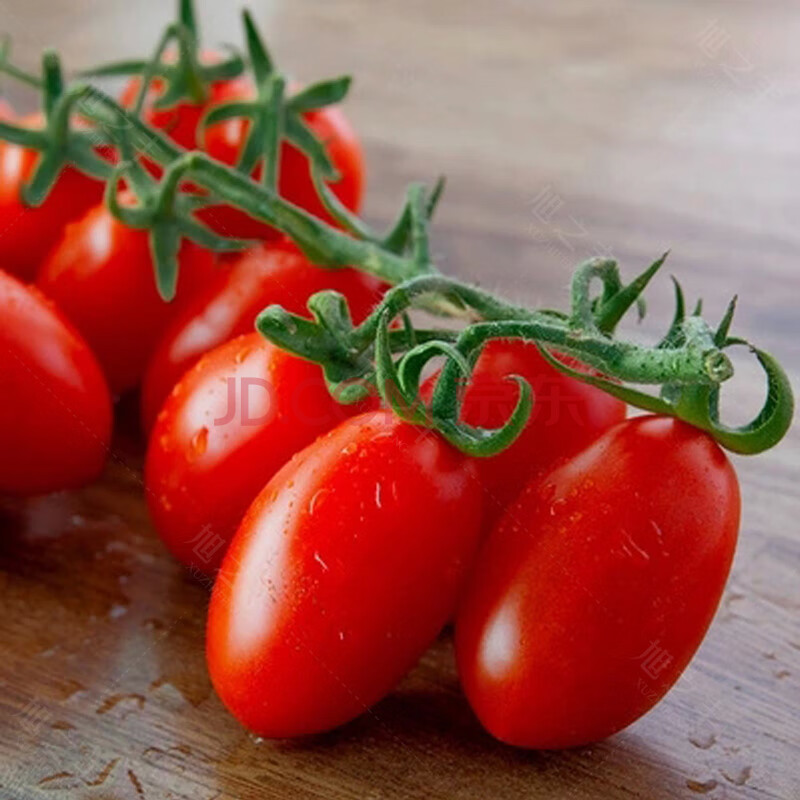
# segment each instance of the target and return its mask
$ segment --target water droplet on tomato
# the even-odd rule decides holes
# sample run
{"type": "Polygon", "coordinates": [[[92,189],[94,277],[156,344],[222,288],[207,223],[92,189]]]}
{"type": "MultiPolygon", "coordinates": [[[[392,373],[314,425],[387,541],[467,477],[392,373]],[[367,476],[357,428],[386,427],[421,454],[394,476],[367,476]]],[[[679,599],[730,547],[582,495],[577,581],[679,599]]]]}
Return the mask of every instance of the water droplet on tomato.
{"type": "Polygon", "coordinates": [[[192,454],[196,457],[202,456],[206,451],[208,440],[208,429],[205,427],[201,427],[194,435],[191,440],[190,445],[192,454]]]}
{"type": "Polygon", "coordinates": [[[251,348],[246,347],[239,350],[234,357],[234,362],[237,364],[241,364],[247,357],[251,353],[251,348]]]}
{"type": "Polygon", "coordinates": [[[329,489],[322,488],[317,491],[312,497],[309,503],[308,510],[308,514],[314,514],[316,508],[323,498],[329,493],[329,489]]]}

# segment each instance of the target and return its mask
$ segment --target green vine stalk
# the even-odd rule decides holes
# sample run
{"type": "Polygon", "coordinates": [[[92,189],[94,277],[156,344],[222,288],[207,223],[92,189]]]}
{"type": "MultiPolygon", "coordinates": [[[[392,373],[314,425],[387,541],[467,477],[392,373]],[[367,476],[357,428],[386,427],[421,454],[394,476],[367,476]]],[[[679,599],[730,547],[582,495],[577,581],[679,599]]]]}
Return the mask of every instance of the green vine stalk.
{"type": "Polygon", "coordinates": [[[177,252],[183,237],[215,250],[242,249],[250,244],[214,233],[195,217],[198,209],[223,203],[233,206],[287,234],[311,261],[324,268],[358,267],[393,285],[371,315],[355,327],[343,296],[326,291],[309,298],[309,319],[272,305],[259,315],[256,326],[263,336],[289,351],[321,365],[330,389],[341,402],[354,402],[374,390],[404,419],[435,429],[461,450],[476,456],[490,456],[509,446],[522,430],[536,401],[529,384],[513,375],[520,388],[517,406],[503,426],[490,430],[468,426],[460,420],[462,391],[483,346],[490,340],[514,338],[534,342],[554,367],[642,409],[678,417],[709,432],[723,446],[739,453],[757,453],[775,445],[787,433],[793,414],[793,395],[786,373],[772,356],[729,333],[736,304],[732,302],[720,323],[712,327],[697,311],[687,316],[681,287],[676,283],[676,312],[664,339],[650,347],[621,339],[614,333],[619,322],[634,306],[643,311],[643,291],[665,261],[664,255],[627,285],[613,260],[595,258],[578,266],[572,280],[569,310],[527,309],[442,274],[430,258],[429,223],[442,191],[443,180],[432,188],[413,184],[394,225],[379,234],[340,204],[326,184],[337,177],[323,144],[303,121],[304,113],[343,100],[351,83],[348,77],[322,81],[289,96],[285,77],[277,70],[249,13],[243,14],[247,59],[236,53],[213,65],[204,65],[198,50],[198,34],[192,2],[180,0],[178,18],[163,34],[151,59],[98,67],[66,87],[57,54],[45,52],[41,77],[29,75],[2,58],[3,72],[41,90],[45,127],[36,131],[0,121],[0,138],[40,151],[40,159],[23,195],[29,205],[39,205],[67,164],[106,182],[107,207],[126,225],[149,230],[158,287],[166,302],[173,297],[177,280],[177,252]],[[208,111],[205,126],[236,117],[249,120],[248,133],[238,165],[228,167],[200,151],[185,151],[142,120],[141,113],[151,82],[160,81],[160,108],[186,100],[200,103],[212,82],[238,76],[246,70],[253,80],[253,100],[218,104],[208,111]],[[767,377],[767,398],[759,414],[747,425],[729,428],[719,418],[720,386],[734,374],[726,349],[743,344],[753,351],[767,377]],[[327,224],[278,195],[279,147],[288,140],[308,155],[319,196],[339,227],[327,224]],[[84,78],[122,74],[141,76],[135,107],[127,109],[84,78]],[[462,331],[413,326],[406,312],[417,308],[464,321],[462,331]],[[420,399],[420,382],[426,366],[435,357],[444,359],[429,406],[420,399]],[[595,371],[590,373],[568,367],[558,356],[568,354],[595,371]],[[143,158],[160,165],[164,173],[156,179],[142,166],[143,158]],[[119,201],[121,184],[136,198],[133,204],[119,201]],[[104,148],[114,148],[117,164],[104,157],[104,148]],[[177,57],[164,60],[170,46],[177,46],[177,57]],[[653,395],[631,384],[658,387],[653,395]]]}

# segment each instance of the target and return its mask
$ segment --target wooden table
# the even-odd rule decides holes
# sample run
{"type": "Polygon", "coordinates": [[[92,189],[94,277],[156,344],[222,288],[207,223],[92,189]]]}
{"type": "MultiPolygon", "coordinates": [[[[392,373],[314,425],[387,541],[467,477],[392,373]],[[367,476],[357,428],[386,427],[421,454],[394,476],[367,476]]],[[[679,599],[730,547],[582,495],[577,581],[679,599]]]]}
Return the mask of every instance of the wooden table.
{"type": "MultiPolygon", "coordinates": [[[[226,798],[648,798],[800,798],[800,510],[797,499],[800,438],[795,430],[778,449],[756,460],[737,459],[745,499],[741,543],[729,585],[712,630],[680,684],[650,715],[609,741],[568,753],[520,752],[497,744],[482,732],[457,688],[450,643],[445,635],[398,690],[366,716],[337,732],[302,742],[258,742],[223,711],[210,686],[202,656],[206,593],[168,557],[148,522],[141,493],[141,452],[128,404],[104,479],[81,492],[0,505],[0,797],[6,798],[226,798]]],[[[737,331],[779,354],[796,378],[800,369],[800,82],[800,7],[790,2],[573,2],[368,0],[257,3],[278,56],[304,80],[350,71],[358,77],[347,109],[366,143],[370,170],[369,213],[377,220],[389,220],[408,181],[446,173],[451,181],[436,226],[436,250],[447,270],[532,303],[562,304],[571,265],[593,253],[613,253],[631,274],[669,247],[672,266],[693,298],[704,294],[712,319],[735,291],[742,299],[737,331]]],[[[0,0],[2,24],[18,37],[17,59],[33,66],[39,46],[58,42],[73,66],[148,50],[168,12],[161,0],[0,0]]],[[[667,322],[672,291],[665,276],[656,282],[644,334],[654,336],[667,322]]],[[[235,37],[238,25],[232,6],[207,0],[209,40],[235,37]]],[[[729,389],[727,408],[737,420],[756,407],[759,392],[746,381],[729,389]]],[[[758,374],[744,358],[743,375],[758,374]]]]}

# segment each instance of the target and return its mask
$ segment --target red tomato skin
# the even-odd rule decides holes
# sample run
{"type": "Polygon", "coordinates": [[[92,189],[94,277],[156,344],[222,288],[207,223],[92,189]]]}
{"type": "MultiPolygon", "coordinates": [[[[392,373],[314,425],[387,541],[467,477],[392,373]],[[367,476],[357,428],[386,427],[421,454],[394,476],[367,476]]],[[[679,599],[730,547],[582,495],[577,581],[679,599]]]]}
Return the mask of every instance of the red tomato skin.
{"type": "MultiPolygon", "coordinates": [[[[347,208],[356,213],[360,212],[365,180],[365,170],[363,152],[358,138],[341,110],[333,106],[306,113],[304,119],[312,131],[326,146],[329,158],[341,176],[338,180],[329,184],[334,194],[347,208]]],[[[307,156],[290,143],[281,144],[278,189],[282,197],[328,223],[336,224],[319,199],[312,180],[307,156]]],[[[197,216],[219,233],[242,238],[269,239],[280,235],[276,230],[236,209],[224,205],[203,209],[197,216]]],[[[209,126],[205,136],[204,149],[214,158],[226,164],[234,164],[238,161],[250,122],[237,118],[209,126]]],[[[260,169],[253,174],[258,180],[260,169]]]]}
{"type": "Polygon", "coordinates": [[[207,661],[212,682],[225,705],[247,728],[265,737],[291,737],[330,730],[358,716],[387,694],[421,656],[449,618],[477,548],[481,507],[474,464],[433,434],[405,424],[384,410],[353,417],[296,455],[265,488],[248,511],[224,561],[211,598],[207,635],[207,661]]]}
{"type": "Polygon", "coordinates": [[[359,404],[351,406],[339,404],[328,392],[321,369],[272,345],[255,332],[227,342],[204,356],[175,386],[158,417],[150,438],[145,467],[145,483],[148,505],[156,530],[175,557],[193,570],[213,575],[247,508],[269,479],[298,451],[349,416],[370,407],[359,404]],[[202,533],[219,546],[209,555],[198,541],[202,533]]]}
{"type": "Polygon", "coordinates": [[[700,644],[716,610],[732,563],[739,525],[740,499],[736,474],[723,452],[708,435],[672,418],[648,416],[622,422],[573,459],[527,487],[485,543],[456,621],[456,648],[459,673],[469,701],[486,729],[500,740],[517,746],[545,749],[579,746],[611,736],[647,712],[673,686],[700,644]]]}
{"type": "MultiPolygon", "coordinates": [[[[103,184],[69,167],[64,169],[41,206],[34,208],[24,205],[21,195],[23,186],[28,182],[39,158],[39,152],[0,140],[0,264],[4,270],[27,282],[33,280],[40,265],[59,238],[65,225],[78,217],[103,198],[103,184]]],[[[32,115],[20,121],[31,127],[42,127],[41,115],[32,115]]]]}
{"type": "Polygon", "coordinates": [[[112,421],[111,399],[101,370],[88,346],[75,329],[52,304],[35,289],[0,271],[0,454],[0,493],[25,496],[79,487],[97,476],[102,469],[110,444],[112,421]]]}
{"type": "MultiPolygon", "coordinates": [[[[489,531],[533,476],[551,467],[558,461],[574,455],[625,418],[626,407],[623,402],[594,387],[561,373],[546,361],[534,343],[516,339],[490,341],[479,356],[463,398],[461,420],[476,427],[495,428],[503,425],[513,411],[519,396],[519,386],[508,377],[516,374],[528,381],[534,392],[534,404],[530,419],[522,433],[510,447],[493,457],[481,458],[477,462],[485,496],[484,505],[485,529],[489,531]]],[[[433,378],[422,388],[425,395],[430,397],[433,387],[433,378]]]]}
{"type": "Polygon", "coordinates": [[[86,338],[102,365],[112,392],[121,393],[138,385],[162,334],[182,302],[215,276],[218,269],[212,253],[184,239],[179,252],[180,274],[176,299],[169,303],[163,301],[157,291],[147,231],[128,228],[113,217],[105,206],[97,205],[79,220],[66,228],[62,237],[43,264],[36,281],[39,288],[59,306],[86,338]]]}
{"type": "Polygon", "coordinates": [[[285,240],[271,242],[243,254],[213,281],[193,297],[170,324],[151,360],[143,383],[142,398],[142,417],[145,430],[150,430],[165,398],[181,377],[204,353],[237,336],[252,331],[256,315],[270,304],[280,304],[291,312],[308,315],[307,302],[310,295],[324,289],[334,289],[345,295],[355,322],[362,321],[379,299],[385,287],[378,279],[353,269],[325,269],[312,265],[293,244],[285,240]]]}

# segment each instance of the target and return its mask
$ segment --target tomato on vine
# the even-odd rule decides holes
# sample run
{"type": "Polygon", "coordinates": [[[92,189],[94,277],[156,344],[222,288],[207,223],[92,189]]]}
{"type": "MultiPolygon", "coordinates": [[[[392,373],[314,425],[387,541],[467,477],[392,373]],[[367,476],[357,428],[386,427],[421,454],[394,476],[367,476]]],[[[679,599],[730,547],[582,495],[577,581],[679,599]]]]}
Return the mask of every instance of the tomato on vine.
{"type": "Polygon", "coordinates": [[[256,316],[266,306],[277,303],[297,313],[306,313],[306,302],[311,294],[324,289],[335,289],[346,297],[357,322],[363,319],[380,297],[383,286],[376,278],[352,269],[324,269],[311,264],[290,241],[284,239],[264,244],[227,262],[227,268],[186,303],[167,328],[149,363],[142,387],[142,416],[145,429],[150,430],[164,400],[183,374],[205,353],[226,341],[253,330],[256,316]]]}
{"type": "MultiPolygon", "coordinates": [[[[516,407],[520,388],[509,376],[516,375],[526,380],[532,388],[534,397],[531,415],[521,434],[508,448],[494,456],[476,459],[485,498],[484,503],[485,530],[490,528],[533,476],[581,450],[608,429],[625,418],[626,408],[624,403],[599,389],[566,375],[547,362],[534,343],[518,339],[498,339],[488,343],[479,356],[465,388],[460,419],[470,425],[490,429],[501,427],[516,407]]],[[[423,388],[424,397],[432,394],[434,377],[423,388]]]]}
{"type": "Polygon", "coordinates": [[[23,496],[79,487],[100,474],[109,449],[112,423],[111,399],[101,370],[85,341],[60,312],[35,289],[0,271],[0,453],[0,492],[23,496]]]}
{"type": "Polygon", "coordinates": [[[321,371],[314,365],[281,350],[254,333],[238,337],[209,352],[183,376],[165,402],[151,433],[145,467],[145,484],[148,505],[156,530],[174,555],[186,565],[207,574],[214,574],[246,509],[266,483],[292,455],[349,416],[370,405],[349,406],[338,403],[328,391],[321,371]]]}
{"type": "Polygon", "coordinates": [[[101,363],[113,393],[121,393],[138,385],[160,337],[182,302],[214,278],[220,269],[212,253],[189,241],[183,241],[179,254],[179,281],[176,299],[168,303],[161,298],[156,287],[153,263],[147,231],[129,228],[114,217],[104,205],[98,205],[65,229],[62,237],[42,265],[36,281],[38,287],[59,306],[87,340],[101,363]]]}
{"type": "Polygon", "coordinates": [[[207,662],[213,685],[225,705],[245,726],[261,736],[284,737],[327,731],[354,718],[385,696],[422,655],[452,614],[478,544],[481,502],[474,462],[446,444],[440,436],[401,421],[388,411],[378,411],[349,419],[298,454],[268,483],[248,511],[225,558],[212,594],[207,627],[207,662]]]}
{"type": "Polygon", "coordinates": [[[740,502],[736,475],[728,459],[708,434],[671,417],[645,416],[620,423],[571,460],[545,476],[534,480],[510,508],[484,545],[456,621],[456,643],[459,674],[470,703],[484,726],[496,737],[512,745],[548,749],[582,745],[610,736],[646,713],[678,679],[701,642],[718,605],[733,558],[739,524],[740,502]]]}
{"type": "MultiPolygon", "coordinates": [[[[163,80],[156,78],[149,85],[141,111],[143,119],[151,126],[163,132],[179,145],[189,150],[197,149],[202,144],[202,132],[200,128],[200,122],[209,109],[221,103],[246,98],[252,94],[252,84],[247,78],[241,76],[210,82],[205,88],[204,95],[200,101],[184,98],[165,108],[159,107],[157,102],[163,95],[166,87],[163,80]]],[[[131,108],[135,106],[141,87],[141,78],[132,78],[120,94],[120,102],[123,107],[131,108]]],[[[213,63],[219,57],[210,53],[205,60],[213,63]]]]}
{"type": "MultiPolygon", "coordinates": [[[[0,140],[0,264],[4,270],[26,281],[32,281],[49,251],[59,239],[66,224],[82,215],[86,210],[100,201],[103,194],[103,184],[71,167],[65,168],[57,179],[48,196],[39,207],[27,206],[22,197],[23,188],[29,180],[40,158],[36,150],[6,141],[0,140]]],[[[19,119],[20,124],[33,129],[40,128],[43,122],[41,113],[19,119]]]]}
{"type": "MultiPolygon", "coordinates": [[[[361,208],[365,178],[364,160],[361,145],[353,129],[340,109],[333,106],[306,112],[303,117],[310,130],[324,145],[329,159],[340,177],[328,184],[332,192],[347,209],[357,213],[361,208]]],[[[334,222],[320,199],[312,178],[309,157],[291,142],[283,141],[279,151],[278,192],[283,198],[326,222],[334,222]]],[[[199,212],[198,217],[222,234],[243,238],[269,238],[278,235],[276,231],[249,216],[239,209],[228,206],[214,206],[199,212]]],[[[237,164],[248,134],[249,122],[241,118],[234,118],[208,126],[203,147],[213,157],[226,164],[237,164]]],[[[260,166],[252,172],[255,180],[260,179],[262,170],[260,166]]]]}

